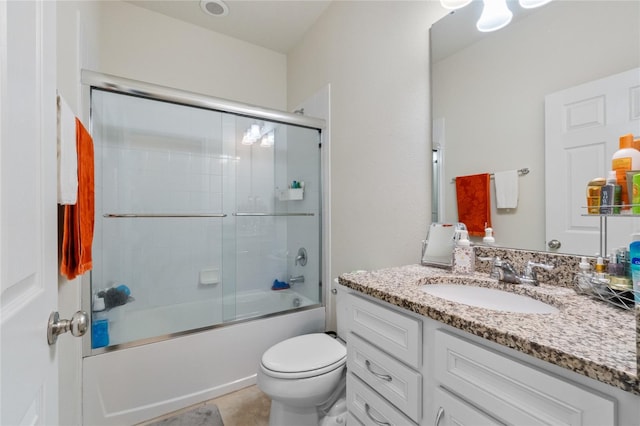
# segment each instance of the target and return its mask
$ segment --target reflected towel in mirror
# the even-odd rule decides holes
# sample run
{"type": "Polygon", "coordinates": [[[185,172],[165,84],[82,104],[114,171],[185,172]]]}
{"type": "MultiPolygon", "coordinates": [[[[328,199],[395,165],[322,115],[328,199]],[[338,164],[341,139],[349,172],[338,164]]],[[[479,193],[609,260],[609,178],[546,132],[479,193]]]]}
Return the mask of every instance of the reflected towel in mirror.
{"type": "Polygon", "coordinates": [[[484,231],[486,227],[491,227],[490,200],[490,177],[489,173],[457,177],[455,181],[456,187],[456,192],[458,216],[458,221],[465,224],[470,236],[484,236],[484,231]]]}
{"type": "Polygon", "coordinates": [[[494,175],[496,202],[496,208],[516,208],[518,203],[518,170],[509,170],[511,171],[495,172],[494,175]]]}

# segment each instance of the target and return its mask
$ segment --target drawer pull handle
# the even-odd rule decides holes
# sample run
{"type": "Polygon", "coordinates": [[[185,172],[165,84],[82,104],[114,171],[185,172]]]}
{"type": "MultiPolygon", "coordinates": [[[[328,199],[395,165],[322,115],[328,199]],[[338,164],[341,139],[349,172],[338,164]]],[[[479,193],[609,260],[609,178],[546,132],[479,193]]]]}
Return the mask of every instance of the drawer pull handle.
{"type": "Polygon", "coordinates": [[[436,417],[434,425],[437,426],[439,426],[441,420],[444,415],[444,409],[443,407],[439,407],[436,417]]]}
{"type": "Polygon", "coordinates": [[[378,425],[383,426],[390,426],[392,425],[388,422],[383,422],[376,419],[371,415],[370,411],[370,407],[368,403],[365,403],[365,411],[367,415],[372,421],[378,425]]]}
{"type": "Polygon", "coordinates": [[[392,377],[389,375],[382,374],[374,372],[371,368],[371,364],[369,360],[366,360],[365,363],[367,370],[372,374],[378,378],[387,381],[392,381],[392,377]]]}

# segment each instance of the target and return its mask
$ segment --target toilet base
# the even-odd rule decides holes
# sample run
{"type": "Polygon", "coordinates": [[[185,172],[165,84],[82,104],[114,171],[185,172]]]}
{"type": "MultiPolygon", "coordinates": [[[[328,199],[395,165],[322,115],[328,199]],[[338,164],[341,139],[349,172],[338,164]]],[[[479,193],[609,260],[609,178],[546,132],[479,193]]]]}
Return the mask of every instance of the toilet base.
{"type": "Polygon", "coordinates": [[[297,407],[283,404],[272,399],[269,420],[269,426],[318,426],[319,422],[317,407],[313,406],[309,407],[297,407]]]}
{"type": "Polygon", "coordinates": [[[345,398],[343,394],[333,405],[327,414],[323,417],[320,416],[317,407],[306,407],[306,408],[287,406],[276,401],[272,401],[269,422],[269,426],[342,426],[346,425],[347,410],[345,398]]]}

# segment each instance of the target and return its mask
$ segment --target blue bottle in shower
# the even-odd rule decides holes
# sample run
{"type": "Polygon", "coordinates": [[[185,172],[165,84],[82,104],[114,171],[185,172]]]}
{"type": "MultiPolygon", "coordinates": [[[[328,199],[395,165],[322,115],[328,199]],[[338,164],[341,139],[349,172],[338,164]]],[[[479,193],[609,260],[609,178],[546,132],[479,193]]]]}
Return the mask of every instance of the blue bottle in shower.
{"type": "Polygon", "coordinates": [[[93,349],[108,346],[109,344],[109,327],[108,320],[105,313],[101,312],[94,312],[92,320],[92,327],[91,344],[93,349]]]}

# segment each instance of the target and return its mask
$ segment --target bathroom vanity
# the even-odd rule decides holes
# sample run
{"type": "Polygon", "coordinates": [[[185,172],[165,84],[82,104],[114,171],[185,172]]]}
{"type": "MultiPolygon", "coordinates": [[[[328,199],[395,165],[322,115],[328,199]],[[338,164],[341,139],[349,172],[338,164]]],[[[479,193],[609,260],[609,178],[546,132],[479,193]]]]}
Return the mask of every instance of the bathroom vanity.
{"type": "Polygon", "coordinates": [[[622,310],[579,295],[571,288],[543,283],[539,286],[504,284],[488,278],[486,273],[463,276],[450,274],[446,270],[418,265],[411,265],[375,271],[344,274],[339,279],[337,309],[339,334],[347,337],[347,401],[351,424],[378,425],[462,425],[497,424],[640,425],[640,383],[638,379],[637,332],[637,312],[622,310]],[[517,293],[558,308],[554,314],[517,313],[462,304],[426,293],[422,287],[442,283],[497,289],[517,293]]]}

